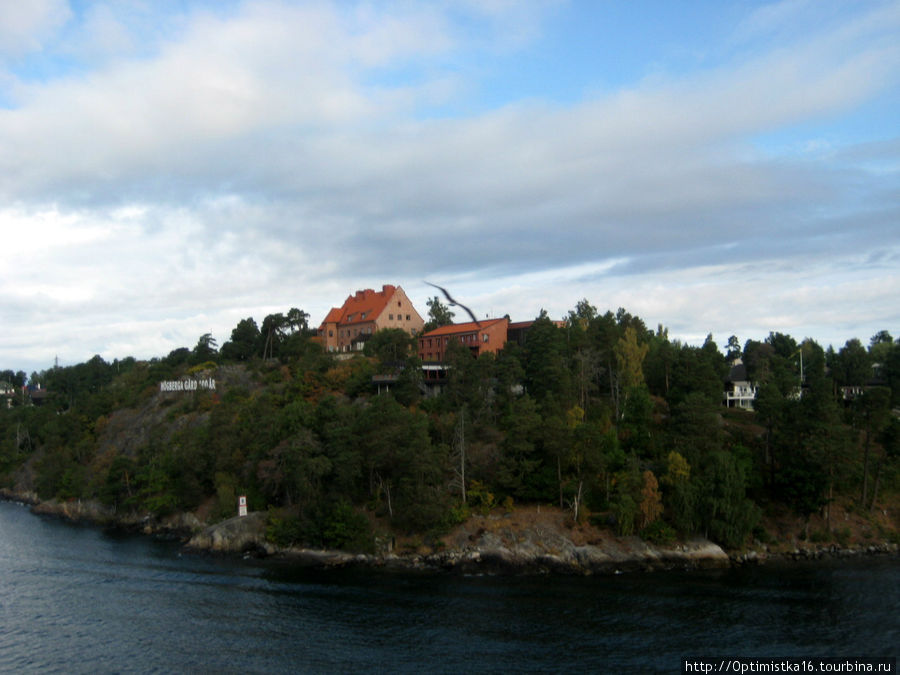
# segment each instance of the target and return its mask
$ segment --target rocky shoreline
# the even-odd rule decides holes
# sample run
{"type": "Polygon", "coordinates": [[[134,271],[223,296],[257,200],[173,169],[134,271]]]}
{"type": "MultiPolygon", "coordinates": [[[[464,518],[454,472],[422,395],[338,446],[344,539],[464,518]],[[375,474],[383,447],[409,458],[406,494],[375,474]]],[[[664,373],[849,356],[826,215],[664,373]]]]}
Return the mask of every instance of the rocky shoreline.
{"type": "Polygon", "coordinates": [[[131,514],[124,516],[96,502],[41,500],[33,493],[20,493],[0,488],[0,499],[27,504],[34,513],[181,541],[189,551],[267,558],[296,565],[321,568],[354,567],[470,573],[559,574],[590,575],[642,571],[703,569],[765,564],[770,562],[852,558],[877,554],[898,555],[898,544],[880,543],[854,548],[841,548],[834,545],[799,548],[786,551],[755,550],[728,553],[708,539],[696,538],[668,546],[655,546],[636,537],[614,537],[610,535],[588,542],[577,542],[564,528],[541,526],[512,527],[506,515],[485,517],[454,532],[442,546],[401,553],[390,551],[378,554],[354,554],[341,551],[276,547],[265,539],[266,513],[257,512],[205,526],[190,512],[159,519],[131,514]]]}
{"type": "Polygon", "coordinates": [[[636,538],[624,538],[602,545],[578,545],[556,532],[544,532],[531,536],[519,534],[519,542],[513,544],[495,533],[483,533],[463,546],[411,553],[356,554],[334,551],[299,548],[277,548],[265,540],[265,513],[256,512],[242,518],[236,517],[208,527],[195,535],[187,543],[188,549],[226,553],[249,553],[294,562],[300,565],[327,567],[356,566],[463,572],[521,573],[612,574],[626,571],[726,567],[730,564],[728,556],[720,547],[706,540],[698,539],[671,547],[656,547],[636,538]]]}

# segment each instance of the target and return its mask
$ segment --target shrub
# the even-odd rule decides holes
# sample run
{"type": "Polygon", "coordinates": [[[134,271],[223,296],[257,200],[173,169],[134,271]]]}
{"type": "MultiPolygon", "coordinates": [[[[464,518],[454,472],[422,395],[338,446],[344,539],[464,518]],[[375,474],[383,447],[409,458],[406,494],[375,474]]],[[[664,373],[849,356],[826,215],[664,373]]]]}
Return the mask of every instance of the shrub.
{"type": "Polygon", "coordinates": [[[831,538],[828,532],[824,530],[813,530],[810,535],[810,541],[814,543],[823,543],[827,541],[831,538]]]}
{"type": "Polygon", "coordinates": [[[482,515],[487,515],[495,505],[495,496],[479,481],[472,481],[467,496],[472,508],[482,515]]]}
{"type": "Polygon", "coordinates": [[[267,540],[280,547],[288,547],[302,540],[302,527],[299,518],[294,514],[282,509],[275,509],[270,507],[268,511],[265,534],[267,540]]]}
{"type": "Polygon", "coordinates": [[[193,366],[187,370],[187,375],[192,375],[201,372],[215,370],[219,367],[217,364],[211,361],[206,361],[206,362],[193,366]]]}
{"type": "Polygon", "coordinates": [[[369,526],[369,522],[364,515],[356,512],[348,501],[342,500],[335,503],[326,513],[321,526],[321,541],[327,547],[356,552],[372,552],[374,545],[374,540],[369,526]]]}
{"type": "Polygon", "coordinates": [[[674,542],[676,538],[676,534],[673,528],[663,521],[658,519],[646,526],[640,533],[641,538],[651,543],[658,545],[668,545],[674,542]]]}

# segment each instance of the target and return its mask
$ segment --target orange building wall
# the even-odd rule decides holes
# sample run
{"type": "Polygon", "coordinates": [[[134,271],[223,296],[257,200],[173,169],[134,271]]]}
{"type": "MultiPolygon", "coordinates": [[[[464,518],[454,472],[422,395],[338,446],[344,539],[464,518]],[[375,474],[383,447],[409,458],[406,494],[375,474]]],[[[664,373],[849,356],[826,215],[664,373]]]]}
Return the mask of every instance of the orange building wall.
{"type": "Polygon", "coordinates": [[[502,349],[507,340],[508,318],[483,320],[480,326],[474,322],[444,326],[422,335],[419,339],[418,356],[424,362],[440,362],[444,360],[446,351],[451,341],[460,342],[471,349],[475,357],[483,353],[496,353],[502,349]]]}
{"type": "Polygon", "coordinates": [[[387,328],[399,328],[414,336],[421,334],[425,322],[401,287],[396,287],[393,294],[387,302],[384,308],[375,320],[376,330],[387,328]]]}
{"type": "Polygon", "coordinates": [[[377,292],[372,289],[360,290],[349,296],[340,308],[332,308],[319,327],[319,335],[327,351],[349,351],[360,335],[368,335],[385,328],[399,328],[412,335],[420,334],[424,326],[424,321],[401,287],[386,284],[377,292]]]}

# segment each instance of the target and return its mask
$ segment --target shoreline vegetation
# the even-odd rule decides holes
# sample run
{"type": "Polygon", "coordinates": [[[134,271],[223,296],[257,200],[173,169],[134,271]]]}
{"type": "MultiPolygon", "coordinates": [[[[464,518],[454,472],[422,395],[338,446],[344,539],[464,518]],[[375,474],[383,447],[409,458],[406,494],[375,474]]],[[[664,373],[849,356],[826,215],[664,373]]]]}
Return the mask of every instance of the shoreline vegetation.
{"type": "MultiPolygon", "coordinates": [[[[239,322],[221,349],[210,333],[162,358],[106,361],[97,355],[85,363],[30,374],[0,370],[0,485],[14,501],[33,501],[35,511],[185,540],[191,548],[335,564],[594,573],[735,564],[895,550],[900,542],[900,342],[882,330],[865,346],[855,337],[838,350],[780,333],[742,344],[732,335],[722,350],[709,335],[702,346],[685,345],[623,310],[601,314],[585,299],[560,322],[542,313],[496,352],[478,352],[470,334],[441,344],[442,363],[422,364],[414,337],[395,327],[365,334],[354,352],[328,352],[300,309],[239,322]],[[255,515],[234,520],[239,504],[255,515]]],[[[452,312],[435,297],[429,303],[429,328],[452,322],[452,312]]]]}
{"type": "Polygon", "coordinates": [[[882,555],[900,556],[900,545],[886,541],[847,546],[814,544],[776,549],[764,545],[747,550],[727,551],[707,539],[696,537],[667,545],[654,545],[635,536],[617,537],[609,533],[596,533],[589,543],[566,527],[566,515],[553,508],[545,509],[546,517],[537,522],[522,522],[521,514],[533,516],[533,509],[524,510],[524,514],[502,513],[474,517],[446,536],[439,547],[406,547],[405,551],[370,554],[324,549],[276,546],[266,539],[266,512],[253,512],[205,526],[194,514],[175,514],[161,520],[145,516],[118,516],[98,502],[42,500],[34,493],[18,493],[5,488],[0,489],[0,499],[26,506],[37,515],[178,541],[190,552],[262,558],[303,567],[322,568],[358,567],[374,569],[470,573],[599,575],[654,571],[707,569],[795,561],[827,559],[853,559],[861,556],[882,555]]]}

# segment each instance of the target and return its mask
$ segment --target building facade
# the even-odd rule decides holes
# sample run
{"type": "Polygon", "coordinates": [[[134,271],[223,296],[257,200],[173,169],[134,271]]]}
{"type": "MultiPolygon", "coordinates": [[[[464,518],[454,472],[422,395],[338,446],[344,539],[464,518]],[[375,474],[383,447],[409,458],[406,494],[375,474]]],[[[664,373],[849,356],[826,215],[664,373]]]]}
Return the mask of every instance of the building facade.
{"type": "Polygon", "coordinates": [[[419,337],[419,343],[418,354],[423,363],[443,362],[447,348],[452,341],[458,342],[469,348],[475,358],[482,353],[496,353],[502,349],[507,340],[509,321],[506,317],[499,319],[487,319],[480,322],[470,322],[443,326],[424,334],[419,337]]]}
{"type": "Polygon", "coordinates": [[[347,297],[342,306],[331,309],[318,329],[318,337],[327,351],[336,352],[347,352],[361,349],[367,339],[378,330],[389,328],[399,328],[413,336],[420,334],[424,326],[424,321],[400,286],[383,285],[382,290],[365,289],[347,297]]]}
{"type": "Polygon", "coordinates": [[[725,388],[723,394],[723,401],[727,407],[734,407],[749,410],[753,410],[755,400],[758,389],[757,385],[749,380],[746,367],[739,357],[733,363],[725,383],[725,388]]]}

